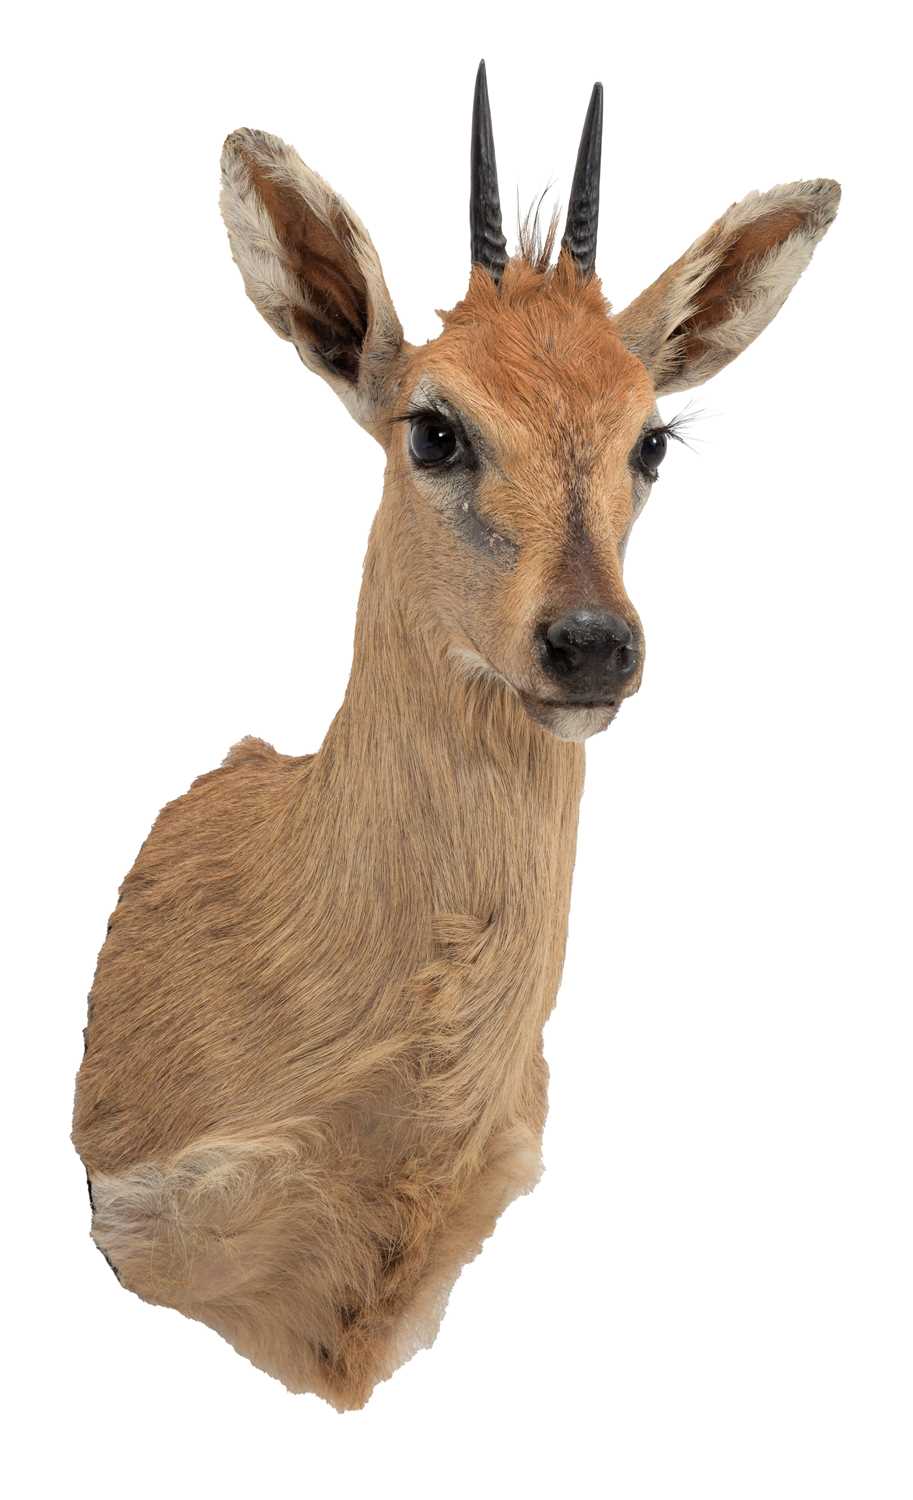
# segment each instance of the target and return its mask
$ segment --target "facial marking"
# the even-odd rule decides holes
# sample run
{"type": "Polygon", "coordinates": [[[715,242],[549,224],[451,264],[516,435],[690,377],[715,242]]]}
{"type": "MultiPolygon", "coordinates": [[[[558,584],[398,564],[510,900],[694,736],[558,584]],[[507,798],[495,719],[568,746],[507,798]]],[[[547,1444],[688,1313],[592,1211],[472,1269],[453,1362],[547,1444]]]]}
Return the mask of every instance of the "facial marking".
{"type": "Polygon", "coordinates": [[[515,541],[498,530],[481,512],[478,506],[479,481],[484,468],[495,468],[491,447],[477,423],[427,377],[423,377],[413,392],[409,407],[410,414],[435,413],[451,424],[457,435],[457,447],[451,459],[434,467],[415,466],[413,470],[416,481],[428,496],[434,507],[448,522],[464,542],[504,566],[515,564],[519,548],[515,541]]]}
{"type": "Polygon", "coordinates": [[[631,440],[631,414],[612,409],[610,402],[595,402],[562,415],[551,438],[555,492],[554,546],[547,584],[548,599],[562,612],[570,608],[599,607],[626,614],[620,575],[620,546],[632,522],[632,483],[626,460],[631,440]]]}
{"type": "Polygon", "coordinates": [[[594,463],[593,440],[565,431],[559,438],[558,463],[562,486],[566,498],[568,535],[571,541],[584,546],[588,545],[587,528],[587,513],[590,502],[594,463]]]}

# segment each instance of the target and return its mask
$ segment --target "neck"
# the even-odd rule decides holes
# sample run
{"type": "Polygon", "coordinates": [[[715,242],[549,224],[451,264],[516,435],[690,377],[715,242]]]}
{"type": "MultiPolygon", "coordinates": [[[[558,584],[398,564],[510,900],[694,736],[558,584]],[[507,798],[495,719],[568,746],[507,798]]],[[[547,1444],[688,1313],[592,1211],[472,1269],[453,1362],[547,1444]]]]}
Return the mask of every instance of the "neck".
{"type": "Polygon", "coordinates": [[[497,678],[470,678],[434,628],[412,620],[401,603],[405,596],[394,563],[401,554],[382,506],[370,540],[358,612],[353,665],[345,699],[319,754],[322,771],[340,804],[340,833],[349,828],[361,870],[410,910],[487,913],[547,902],[566,916],[584,762],[582,746],[557,740],[529,720],[513,692],[497,678]]]}

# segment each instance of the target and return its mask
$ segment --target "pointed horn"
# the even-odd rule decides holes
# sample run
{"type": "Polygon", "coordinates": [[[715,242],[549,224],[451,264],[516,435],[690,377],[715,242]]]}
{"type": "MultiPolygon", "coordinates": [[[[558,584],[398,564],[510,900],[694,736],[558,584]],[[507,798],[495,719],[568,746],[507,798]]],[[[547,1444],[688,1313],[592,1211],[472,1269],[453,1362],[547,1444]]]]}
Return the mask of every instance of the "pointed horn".
{"type": "Polygon", "coordinates": [[[507,261],[506,243],[502,230],[496,163],[485,64],[483,59],[479,65],[476,79],[472,120],[470,222],[472,263],[483,266],[498,284],[507,261]]]}
{"type": "Polygon", "coordinates": [[[569,201],[565,232],[562,241],[562,248],[571,256],[584,280],[594,273],[598,221],[603,113],[603,89],[601,83],[596,83],[593,88],[584,124],[569,201]]]}

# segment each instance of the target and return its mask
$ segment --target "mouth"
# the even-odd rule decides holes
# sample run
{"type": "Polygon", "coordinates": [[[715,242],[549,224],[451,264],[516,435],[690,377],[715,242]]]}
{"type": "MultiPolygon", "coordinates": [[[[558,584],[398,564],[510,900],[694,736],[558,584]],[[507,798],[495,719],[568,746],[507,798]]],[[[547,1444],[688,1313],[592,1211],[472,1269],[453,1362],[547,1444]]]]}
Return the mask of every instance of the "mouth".
{"type": "Polygon", "coordinates": [[[518,696],[525,711],[532,720],[559,739],[571,741],[583,741],[598,733],[603,732],[615,718],[620,702],[618,697],[602,700],[583,701],[542,699],[518,690],[518,696]]]}
{"type": "Polygon", "coordinates": [[[585,700],[551,699],[540,698],[522,689],[496,668],[473,646],[472,652],[464,650],[454,653],[470,673],[496,680],[516,696],[528,717],[541,728],[561,740],[581,742],[606,729],[612,723],[624,698],[630,695],[626,692],[602,699],[585,700]]]}

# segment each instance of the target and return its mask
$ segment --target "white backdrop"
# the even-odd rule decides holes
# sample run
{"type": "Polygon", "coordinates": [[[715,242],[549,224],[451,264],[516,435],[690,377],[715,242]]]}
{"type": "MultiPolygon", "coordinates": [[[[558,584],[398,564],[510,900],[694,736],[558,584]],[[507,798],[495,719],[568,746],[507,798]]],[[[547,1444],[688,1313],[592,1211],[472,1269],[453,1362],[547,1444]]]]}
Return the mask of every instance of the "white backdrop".
{"type": "Polygon", "coordinates": [[[476,4],[313,10],[302,4],[163,4],[33,6],[5,25],[4,439],[5,815],[6,1370],[13,1437],[2,1460],[16,1495],[149,1495],[610,1496],[619,1500],[902,1499],[912,1494],[909,883],[910,516],[903,392],[908,352],[909,164],[896,145],[906,87],[886,5],[870,4],[849,23],[832,5],[577,5],[562,12],[476,4]],[[474,67],[486,55],[504,201],[525,203],[548,182],[565,199],[590,84],[607,85],[599,271],[621,307],[738,196],[794,177],[837,176],[845,187],[839,218],[782,313],[754,347],[699,393],[695,454],[675,448],[628,553],[627,580],[648,637],[643,691],[590,746],[565,979],[545,1040],[552,1076],[545,1176],[459,1279],[438,1342],[380,1387],[365,1412],[340,1417],[313,1397],[291,1397],[203,1328],[124,1293],[90,1243],[84,1177],[67,1137],[87,991],[117,888],[159,808],[251,731],[293,754],[317,748],[345,687],[362,553],[381,485],[382,454],[248,304],[216,209],[221,138],[242,123],[281,133],[351,201],[371,229],[409,337],[426,339],[466,285],[469,116],[474,67]],[[329,613],[340,626],[315,642],[312,621],[329,613]]]}

